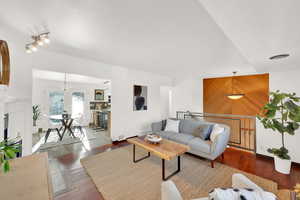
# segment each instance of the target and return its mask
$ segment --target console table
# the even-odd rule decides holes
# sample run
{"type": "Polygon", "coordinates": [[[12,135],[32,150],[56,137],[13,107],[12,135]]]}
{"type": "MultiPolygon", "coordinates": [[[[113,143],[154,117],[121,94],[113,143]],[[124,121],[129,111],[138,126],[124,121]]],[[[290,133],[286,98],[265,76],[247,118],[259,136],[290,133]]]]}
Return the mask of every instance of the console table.
{"type": "Polygon", "coordinates": [[[42,153],[14,159],[10,161],[11,166],[11,170],[7,173],[0,172],[0,183],[1,199],[18,200],[53,200],[53,196],[51,178],[49,175],[48,162],[48,153],[42,153]]]}

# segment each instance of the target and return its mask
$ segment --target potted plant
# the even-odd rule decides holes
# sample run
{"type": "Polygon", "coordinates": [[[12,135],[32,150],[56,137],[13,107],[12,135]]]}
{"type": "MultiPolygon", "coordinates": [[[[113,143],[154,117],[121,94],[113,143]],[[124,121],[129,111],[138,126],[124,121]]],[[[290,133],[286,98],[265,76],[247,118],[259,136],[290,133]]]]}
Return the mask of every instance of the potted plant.
{"type": "Polygon", "coordinates": [[[16,153],[19,152],[20,145],[18,144],[14,144],[10,145],[10,143],[14,143],[7,140],[4,140],[0,142],[0,166],[2,167],[2,171],[5,173],[9,171],[10,169],[9,159],[12,159],[16,157],[16,153]]]}
{"type": "Polygon", "coordinates": [[[33,121],[34,133],[38,132],[37,131],[37,125],[36,127],[37,123],[36,125],[37,120],[39,120],[41,114],[40,107],[39,105],[34,105],[32,106],[33,110],[33,121]]]}
{"type": "Polygon", "coordinates": [[[281,141],[282,143],[280,148],[272,148],[268,149],[268,152],[274,155],[275,165],[275,169],[280,172],[286,174],[290,174],[291,163],[291,159],[288,153],[289,153],[285,143],[285,137],[284,139],[285,134],[294,135],[296,130],[299,128],[300,123],[300,108],[299,104],[300,98],[294,93],[283,93],[278,90],[275,92],[270,92],[270,99],[268,103],[263,107],[263,111],[261,116],[258,116],[258,118],[266,129],[271,129],[280,133],[281,135],[281,141]]]}

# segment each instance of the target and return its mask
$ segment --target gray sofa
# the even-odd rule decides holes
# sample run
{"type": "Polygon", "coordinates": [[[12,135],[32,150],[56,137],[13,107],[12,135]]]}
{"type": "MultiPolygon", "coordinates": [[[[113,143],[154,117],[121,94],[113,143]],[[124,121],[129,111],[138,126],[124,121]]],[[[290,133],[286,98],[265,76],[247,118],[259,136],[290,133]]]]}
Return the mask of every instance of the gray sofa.
{"type": "Polygon", "coordinates": [[[213,143],[209,140],[204,140],[199,137],[195,137],[193,134],[196,129],[203,124],[215,124],[213,123],[200,120],[185,119],[180,121],[179,126],[179,133],[175,132],[164,131],[164,125],[165,127],[164,121],[157,122],[152,124],[152,132],[157,134],[164,138],[183,144],[188,145],[190,148],[189,154],[190,153],[209,159],[211,162],[212,169],[214,166],[214,160],[221,155],[223,156],[223,152],[224,152],[227,146],[229,140],[230,134],[230,128],[223,124],[218,124],[224,128],[224,132],[219,135],[213,143]]]}

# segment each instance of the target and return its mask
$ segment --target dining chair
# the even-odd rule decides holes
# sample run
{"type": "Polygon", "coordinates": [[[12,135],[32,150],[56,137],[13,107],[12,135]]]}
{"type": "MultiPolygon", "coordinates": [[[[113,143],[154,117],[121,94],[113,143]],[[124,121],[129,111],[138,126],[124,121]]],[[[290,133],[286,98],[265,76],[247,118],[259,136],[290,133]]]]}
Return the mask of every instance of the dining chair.
{"type": "Polygon", "coordinates": [[[47,124],[47,129],[45,137],[45,142],[43,143],[46,143],[49,136],[51,132],[56,131],[60,141],[62,138],[60,137],[62,137],[60,133],[61,128],[62,126],[60,122],[55,122],[49,117],[51,116],[45,115],[43,116],[45,117],[47,124]]]}
{"type": "Polygon", "coordinates": [[[83,114],[79,114],[74,120],[72,127],[74,130],[75,133],[76,129],[78,129],[82,135],[83,133],[83,128],[84,118],[83,114]]]}

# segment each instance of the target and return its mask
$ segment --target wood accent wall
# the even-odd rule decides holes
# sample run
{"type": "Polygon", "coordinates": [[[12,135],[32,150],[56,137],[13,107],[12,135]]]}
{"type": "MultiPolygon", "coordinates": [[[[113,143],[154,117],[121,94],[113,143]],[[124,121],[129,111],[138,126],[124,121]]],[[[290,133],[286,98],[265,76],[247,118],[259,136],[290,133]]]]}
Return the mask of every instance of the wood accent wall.
{"type": "Polygon", "coordinates": [[[240,115],[247,115],[254,116],[258,114],[261,110],[262,106],[268,102],[269,98],[269,74],[260,74],[258,75],[234,76],[230,77],[212,78],[203,79],[203,109],[205,113],[229,114],[240,115]],[[226,95],[232,93],[242,93],[246,95],[242,98],[237,100],[233,100],[229,99],[226,95]]]}

